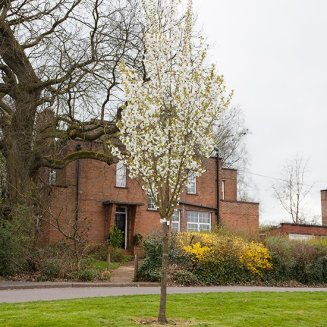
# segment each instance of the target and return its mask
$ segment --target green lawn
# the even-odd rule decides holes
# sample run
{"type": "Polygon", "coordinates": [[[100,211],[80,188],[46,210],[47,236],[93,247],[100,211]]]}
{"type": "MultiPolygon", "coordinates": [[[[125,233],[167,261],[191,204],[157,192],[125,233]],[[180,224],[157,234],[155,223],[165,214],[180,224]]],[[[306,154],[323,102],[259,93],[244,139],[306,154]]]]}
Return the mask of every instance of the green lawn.
{"type": "MultiPolygon", "coordinates": [[[[188,326],[216,326],[265,327],[272,326],[299,327],[306,326],[310,327],[327,326],[327,292],[297,293],[293,292],[283,293],[221,293],[174,295],[168,295],[168,318],[177,321],[189,321],[188,326]]],[[[59,301],[10,304],[0,304],[0,326],[42,326],[46,327],[53,326],[115,326],[119,327],[142,326],[134,322],[144,318],[155,317],[157,313],[159,296],[129,296],[59,301]]]]}

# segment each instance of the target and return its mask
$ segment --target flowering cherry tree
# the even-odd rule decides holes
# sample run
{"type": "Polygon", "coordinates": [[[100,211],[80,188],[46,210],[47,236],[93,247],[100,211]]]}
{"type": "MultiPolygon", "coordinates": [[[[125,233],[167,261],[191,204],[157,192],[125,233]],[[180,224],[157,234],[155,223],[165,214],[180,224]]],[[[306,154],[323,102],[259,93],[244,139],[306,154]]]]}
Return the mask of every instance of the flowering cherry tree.
{"type": "Polygon", "coordinates": [[[178,16],[178,0],[167,0],[164,7],[160,8],[157,0],[142,0],[145,24],[144,46],[145,50],[144,61],[146,76],[140,76],[137,71],[122,63],[121,72],[123,79],[123,87],[127,101],[119,125],[122,143],[126,146],[126,154],[119,154],[129,168],[130,176],[140,178],[145,191],[152,196],[160,216],[163,229],[163,247],[160,308],[158,321],[166,324],[166,294],[169,234],[169,222],[190,173],[200,176],[204,171],[202,164],[203,158],[209,157],[214,148],[215,140],[213,128],[215,122],[223,110],[228,106],[230,95],[226,94],[223,77],[216,74],[214,66],[207,67],[206,62],[207,49],[202,39],[193,37],[192,1],[188,1],[187,6],[182,18],[178,16]]]}

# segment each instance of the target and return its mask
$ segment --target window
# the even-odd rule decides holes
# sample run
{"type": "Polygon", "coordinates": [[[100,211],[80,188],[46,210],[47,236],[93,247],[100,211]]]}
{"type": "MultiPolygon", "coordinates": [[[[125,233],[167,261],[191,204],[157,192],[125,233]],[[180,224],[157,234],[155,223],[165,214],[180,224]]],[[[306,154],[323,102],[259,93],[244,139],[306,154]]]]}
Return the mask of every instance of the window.
{"type": "Polygon", "coordinates": [[[57,173],[57,171],[53,169],[52,168],[49,172],[49,185],[56,185],[57,173]]]}
{"type": "Polygon", "coordinates": [[[221,188],[222,186],[221,192],[222,196],[222,200],[225,200],[225,180],[222,180],[222,183],[221,188]]]}
{"type": "Polygon", "coordinates": [[[156,210],[157,208],[155,204],[154,197],[153,198],[152,193],[148,193],[148,209],[152,210],[156,210]]]}
{"type": "Polygon", "coordinates": [[[291,240],[295,240],[306,241],[311,239],[314,238],[314,235],[302,234],[289,234],[289,239],[291,240]]]}
{"type": "Polygon", "coordinates": [[[126,187],[126,168],[122,161],[121,161],[117,163],[116,168],[116,187],[126,187]]]}
{"type": "Polygon", "coordinates": [[[190,172],[188,177],[187,184],[187,193],[190,194],[196,194],[196,176],[194,172],[190,172]]]}
{"type": "Polygon", "coordinates": [[[175,210],[173,215],[171,219],[171,230],[174,232],[180,232],[180,210],[175,210]]]}
{"type": "Polygon", "coordinates": [[[209,232],[211,229],[211,213],[209,212],[202,212],[188,211],[187,214],[187,231],[204,232],[209,232]]]}

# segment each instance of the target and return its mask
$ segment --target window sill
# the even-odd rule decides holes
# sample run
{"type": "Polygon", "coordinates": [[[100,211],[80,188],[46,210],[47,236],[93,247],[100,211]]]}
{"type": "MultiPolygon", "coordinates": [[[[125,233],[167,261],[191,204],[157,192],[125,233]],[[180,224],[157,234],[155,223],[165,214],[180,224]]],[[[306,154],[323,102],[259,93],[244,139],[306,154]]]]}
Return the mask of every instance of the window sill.
{"type": "Polygon", "coordinates": [[[116,185],[113,187],[120,189],[128,189],[128,187],[126,186],[116,186],[116,185]]]}
{"type": "Polygon", "coordinates": [[[63,188],[68,188],[68,185],[56,184],[49,184],[50,187],[63,188]]]}

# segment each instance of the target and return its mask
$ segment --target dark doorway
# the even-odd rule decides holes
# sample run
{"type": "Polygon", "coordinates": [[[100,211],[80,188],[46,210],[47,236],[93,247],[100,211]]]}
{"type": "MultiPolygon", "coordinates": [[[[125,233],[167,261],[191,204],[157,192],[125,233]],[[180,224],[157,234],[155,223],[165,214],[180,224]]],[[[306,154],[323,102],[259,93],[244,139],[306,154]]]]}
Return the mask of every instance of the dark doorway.
{"type": "Polygon", "coordinates": [[[127,208],[123,206],[117,206],[116,209],[115,219],[115,223],[119,230],[121,230],[123,234],[123,240],[121,246],[121,248],[126,249],[127,247],[127,208]]]}

